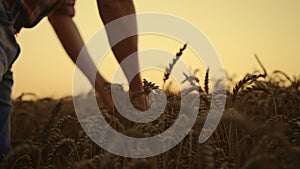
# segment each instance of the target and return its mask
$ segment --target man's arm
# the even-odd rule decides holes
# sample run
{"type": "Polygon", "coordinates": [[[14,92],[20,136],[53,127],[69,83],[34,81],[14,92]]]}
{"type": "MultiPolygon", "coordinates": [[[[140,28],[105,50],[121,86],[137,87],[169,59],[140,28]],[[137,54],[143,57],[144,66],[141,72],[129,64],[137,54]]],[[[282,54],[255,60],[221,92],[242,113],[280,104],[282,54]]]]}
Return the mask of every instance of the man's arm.
{"type": "MultiPolygon", "coordinates": [[[[75,64],[81,50],[84,45],[84,43],[75,23],[73,21],[72,17],[67,15],[57,14],[56,15],[55,13],[47,17],[49,20],[56,33],[62,44],[69,56],[75,64]]],[[[77,65],[80,69],[85,75],[88,79],[92,85],[95,84],[95,89],[98,94],[100,94],[100,96],[106,106],[113,106],[113,104],[110,95],[105,91],[104,90],[105,85],[107,82],[100,74],[97,70],[97,68],[87,53],[87,56],[83,58],[82,62],[83,61],[82,65],[77,65]],[[96,74],[96,79],[94,72],[98,72],[96,74]]]]}
{"type": "MultiPolygon", "coordinates": [[[[104,24],[106,24],[117,19],[127,15],[134,14],[135,14],[135,9],[132,0],[97,0],[99,13],[102,20],[104,24]]],[[[112,49],[115,56],[119,63],[120,63],[130,55],[136,52],[137,52],[137,36],[133,36],[126,39],[115,45],[112,49]]],[[[136,21],[135,19],[127,23],[122,25],[122,24],[118,25],[119,30],[125,31],[126,35],[126,31],[135,32],[137,32],[137,28],[136,21]]],[[[142,90],[142,84],[140,78],[140,74],[137,74],[130,85],[130,89],[138,91],[142,90]]],[[[136,59],[131,64],[131,68],[136,70],[136,72],[139,72],[138,60],[136,59]]],[[[110,42],[114,34],[113,30],[107,30],[108,37],[110,42]]],[[[130,75],[126,68],[123,68],[123,70],[128,79],[130,75]]]]}
{"type": "MultiPolygon", "coordinates": [[[[97,0],[99,13],[102,20],[104,24],[106,24],[117,19],[131,14],[135,14],[135,10],[134,5],[132,0],[97,0]]],[[[112,48],[114,54],[119,63],[120,63],[130,55],[138,51],[138,46],[137,27],[136,18],[132,16],[131,20],[125,23],[118,25],[118,29],[124,31],[124,35],[130,32],[134,32],[135,35],[123,40],[114,46],[112,48]]],[[[139,72],[139,67],[138,58],[136,55],[135,59],[131,59],[130,68],[122,67],[122,68],[127,79],[130,84],[129,86],[131,95],[136,92],[139,92],[143,90],[142,86],[143,87],[141,79],[140,73],[135,75],[131,82],[129,82],[130,72],[139,72]]],[[[145,96],[142,96],[136,101],[140,104],[145,104],[141,106],[146,110],[149,106],[146,100],[145,103],[145,96]]],[[[112,40],[115,33],[114,30],[106,30],[107,32],[110,43],[112,44],[112,40]]]]}

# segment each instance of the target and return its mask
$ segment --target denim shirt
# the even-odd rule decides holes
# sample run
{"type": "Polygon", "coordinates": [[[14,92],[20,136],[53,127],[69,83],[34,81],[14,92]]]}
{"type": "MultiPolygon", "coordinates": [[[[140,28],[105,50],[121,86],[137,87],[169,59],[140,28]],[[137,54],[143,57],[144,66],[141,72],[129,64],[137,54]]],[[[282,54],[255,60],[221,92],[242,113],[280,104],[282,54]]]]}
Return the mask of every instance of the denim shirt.
{"type": "Polygon", "coordinates": [[[2,76],[9,70],[13,63],[16,59],[20,51],[19,45],[17,44],[14,33],[13,28],[14,19],[13,18],[6,10],[4,7],[2,0],[0,0],[0,81],[2,80],[2,76]]]}
{"type": "Polygon", "coordinates": [[[13,63],[16,59],[20,51],[19,45],[17,44],[14,33],[13,28],[14,19],[11,17],[10,13],[5,10],[2,0],[0,0],[0,155],[10,152],[10,114],[12,110],[11,97],[11,91],[13,83],[12,73],[10,69],[13,63]]]}

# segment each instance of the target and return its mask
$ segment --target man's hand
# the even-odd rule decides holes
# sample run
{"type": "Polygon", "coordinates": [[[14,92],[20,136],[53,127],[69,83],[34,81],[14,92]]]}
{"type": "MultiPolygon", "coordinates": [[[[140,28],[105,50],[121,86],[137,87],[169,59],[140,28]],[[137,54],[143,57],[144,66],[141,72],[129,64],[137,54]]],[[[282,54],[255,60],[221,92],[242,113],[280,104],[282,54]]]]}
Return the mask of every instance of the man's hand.
{"type": "Polygon", "coordinates": [[[105,107],[108,108],[112,108],[114,105],[110,92],[106,89],[108,85],[110,85],[111,84],[104,80],[104,78],[98,73],[97,73],[95,83],[95,88],[96,96],[98,96],[100,100],[99,103],[98,103],[101,108],[105,107]]]}
{"type": "Polygon", "coordinates": [[[150,108],[149,97],[148,95],[143,92],[139,92],[136,94],[132,93],[134,92],[129,92],[130,98],[131,98],[131,102],[135,108],[141,111],[145,111],[149,109],[150,108]]]}

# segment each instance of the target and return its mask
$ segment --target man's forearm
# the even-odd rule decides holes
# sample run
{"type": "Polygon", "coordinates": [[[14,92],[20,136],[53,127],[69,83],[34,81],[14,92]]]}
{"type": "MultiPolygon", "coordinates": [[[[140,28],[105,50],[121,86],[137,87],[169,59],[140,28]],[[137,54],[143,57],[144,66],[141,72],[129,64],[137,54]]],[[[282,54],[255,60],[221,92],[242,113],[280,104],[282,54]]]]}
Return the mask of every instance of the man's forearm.
{"type": "MultiPolygon", "coordinates": [[[[98,9],[102,20],[104,24],[108,23],[124,16],[132,14],[135,14],[135,9],[132,0],[97,0],[98,4],[98,9]]],[[[114,55],[120,64],[125,58],[134,53],[138,51],[137,46],[138,40],[137,36],[132,36],[124,40],[123,40],[114,46],[112,48],[114,55]]],[[[131,32],[137,33],[137,26],[135,17],[132,17],[130,21],[123,24],[118,24],[118,29],[123,31],[124,34],[131,32]]],[[[131,59],[130,68],[126,67],[122,67],[123,71],[129,81],[130,76],[131,72],[139,72],[139,68],[138,59],[136,56],[136,59],[131,59]]],[[[140,78],[140,74],[138,73],[134,78],[130,84],[130,88],[135,91],[142,90],[142,84],[140,78]]],[[[116,35],[115,30],[106,30],[107,32],[111,45],[114,38],[112,37],[116,35]]]]}
{"type": "MultiPolygon", "coordinates": [[[[84,45],[84,43],[80,34],[77,28],[77,27],[70,16],[60,15],[52,15],[48,17],[48,18],[55,31],[63,46],[66,51],[71,59],[75,63],[80,53],[82,48],[84,45]]],[[[85,56],[86,57],[81,58],[81,65],[77,65],[80,69],[86,76],[91,83],[93,84],[96,82],[92,80],[95,80],[99,82],[95,84],[98,85],[107,81],[98,73],[97,68],[91,59],[87,52],[86,51],[85,56]],[[94,73],[97,72],[97,74],[94,73]],[[97,78],[94,77],[96,76],[97,78]]]]}

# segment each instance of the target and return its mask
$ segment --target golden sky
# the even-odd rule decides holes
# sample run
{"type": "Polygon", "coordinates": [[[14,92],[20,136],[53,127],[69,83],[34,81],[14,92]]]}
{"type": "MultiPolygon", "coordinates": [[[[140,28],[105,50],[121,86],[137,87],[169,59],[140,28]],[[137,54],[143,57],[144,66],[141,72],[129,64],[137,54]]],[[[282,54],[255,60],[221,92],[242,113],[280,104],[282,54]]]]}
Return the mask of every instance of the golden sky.
{"type": "MultiPolygon", "coordinates": [[[[153,0],[149,1],[145,0],[135,0],[137,13],[148,12],[160,12],[174,15],[184,19],[194,25],[206,35],[217,50],[221,61],[225,69],[230,74],[236,74],[241,76],[248,72],[252,72],[260,68],[253,57],[256,52],[269,72],[279,69],[291,75],[295,75],[299,76],[298,67],[298,58],[300,55],[300,0],[253,0],[249,1],[241,0],[221,0],[215,1],[193,0],[153,0]]],[[[71,95],[74,66],[61,46],[47,19],[43,19],[34,29],[23,29],[17,38],[21,48],[21,53],[13,68],[15,80],[13,91],[13,97],[17,97],[23,92],[32,92],[41,97],[58,97],[71,95]]],[[[76,15],[74,19],[85,41],[92,37],[103,25],[99,17],[95,0],[77,0],[76,7],[76,15]]],[[[181,45],[181,44],[165,37],[152,37],[142,36],[139,41],[139,45],[140,49],[154,48],[161,48],[175,54],[181,45]]],[[[109,79],[111,78],[110,72],[116,69],[117,65],[112,56],[108,56],[100,67],[101,72],[109,79]]],[[[186,56],[192,54],[188,52],[182,58],[194,69],[198,68],[205,70],[200,63],[186,56]]],[[[156,80],[162,78],[151,74],[145,74],[149,80],[156,82],[156,80]]]]}

